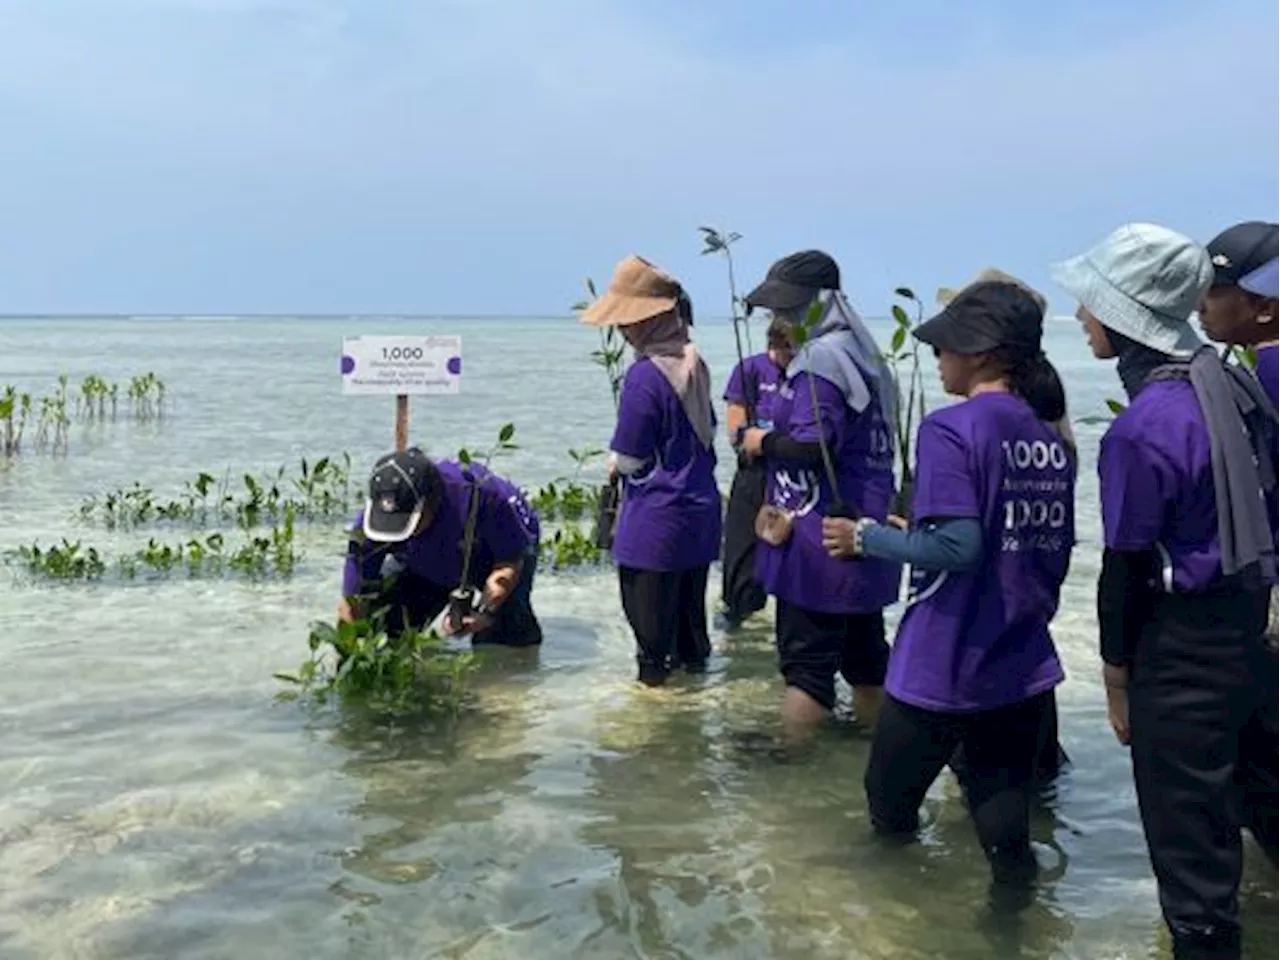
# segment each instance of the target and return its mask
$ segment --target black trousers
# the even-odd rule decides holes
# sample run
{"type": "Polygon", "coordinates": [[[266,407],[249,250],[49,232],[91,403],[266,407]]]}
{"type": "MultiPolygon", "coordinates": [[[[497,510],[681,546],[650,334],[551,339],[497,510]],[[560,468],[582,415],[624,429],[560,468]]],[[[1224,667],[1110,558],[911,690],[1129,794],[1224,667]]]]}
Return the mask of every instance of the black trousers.
{"type": "Polygon", "coordinates": [[[1048,692],[1023,701],[989,711],[965,714],[943,713],[921,709],[887,696],[875,730],[865,781],[872,823],[878,833],[889,835],[912,834],[919,828],[919,808],[931,784],[962,744],[967,760],[960,782],[966,794],[969,810],[981,845],[997,881],[1023,884],[1034,878],[1036,864],[1030,845],[1030,804],[1040,732],[1053,702],[1048,692]]]}
{"type": "Polygon", "coordinates": [[[1173,936],[1175,958],[1239,957],[1238,889],[1243,859],[1241,827],[1248,827],[1275,862],[1277,838],[1277,662],[1263,638],[1267,612],[1265,596],[1236,590],[1212,596],[1161,596],[1137,646],[1129,683],[1131,753],[1139,808],[1165,920],[1173,936]]]}
{"type": "Polygon", "coordinates": [[[766,606],[767,592],[755,576],[755,560],[758,541],[755,530],[755,519],[766,497],[767,473],[764,461],[740,462],[732,484],[725,519],[722,570],[722,600],[727,619],[735,625],[766,606]]]}
{"type": "Polygon", "coordinates": [[[695,671],[704,668],[711,651],[706,614],[706,589],[710,565],[679,571],[651,571],[622,566],[618,568],[622,606],[636,639],[639,678],[643,683],[661,684],[675,667],[684,667],[695,671]]]}
{"type": "MultiPolygon", "coordinates": [[[[373,609],[386,608],[385,628],[389,637],[399,637],[407,624],[420,631],[435,620],[448,606],[450,589],[407,572],[402,572],[395,577],[388,589],[375,596],[371,604],[373,609]]],[[[526,557],[521,577],[508,600],[499,608],[489,629],[476,633],[472,638],[473,644],[494,644],[508,646],[534,646],[542,643],[542,629],[530,603],[537,562],[536,553],[526,557]]]]}
{"type": "Polygon", "coordinates": [[[883,687],[889,656],[882,612],[855,614],[836,613],[808,610],[778,598],[776,602],[776,641],[779,657],[779,668],[786,685],[800,690],[829,711],[836,705],[835,675],[838,671],[851,686],[883,687]]]}
{"type": "MultiPolygon", "coordinates": [[[[1045,787],[1051,784],[1069,764],[1069,758],[1059,743],[1059,727],[1055,693],[1049,691],[1050,705],[1044,712],[1039,733],[1033,779],[1035,787],[1045,787]]],[[[956,776],[962,780],[967,774],[967,763],[964,745],[960,744],[949,764],[956,776]]]]}

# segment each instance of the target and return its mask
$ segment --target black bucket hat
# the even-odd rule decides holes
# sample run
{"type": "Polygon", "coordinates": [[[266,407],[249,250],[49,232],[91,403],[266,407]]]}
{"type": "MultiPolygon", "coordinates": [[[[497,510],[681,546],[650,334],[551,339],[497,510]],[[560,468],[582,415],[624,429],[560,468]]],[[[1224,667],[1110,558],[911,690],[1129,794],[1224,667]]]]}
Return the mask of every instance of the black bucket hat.
{"type": "Polygon", "coordinates": [[[757,307],[773,310],[794,310],[808,305],[820,290],[840,290],[840,274],[838,265],[830,255],[818,250],[807,250],[792,254],[777,261],[770,267],[765,280],[746,295],[745,302],[749,311],[757,307]]]}
{"type": "Polygon", "coordinates": [[[369,490],[364,513],[363,530],[366,537],[374,542],[395,543],[409,539],[417,529],[426,508],[438,498],[443,488],[443,481],[437,468],[420,448],[410,448],[404,451],[383,456],[376,463],[369,482],[369,490]]]}
{"type": "Polygon", "coordinates": [[[986,353],[1003,347],[1034,354],[1040,351],[1043,329],[1043,307],[1026,289],[1012,283],[991,281],[973,284],[956,294],[943,311],[914,329],[914,336],[922,342],[937,349],[967,355],[986,353]]]}

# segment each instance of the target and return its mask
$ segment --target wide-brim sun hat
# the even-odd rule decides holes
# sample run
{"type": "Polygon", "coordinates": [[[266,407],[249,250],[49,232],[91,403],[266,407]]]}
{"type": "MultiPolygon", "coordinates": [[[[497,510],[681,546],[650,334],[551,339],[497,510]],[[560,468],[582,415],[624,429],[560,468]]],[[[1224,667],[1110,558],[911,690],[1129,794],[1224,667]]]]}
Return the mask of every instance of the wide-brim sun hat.
{"type": "Polygon", "coordinates": [[[1203,344],[1188,321],[1213,283],[1214,267],[1205,249],[1185,235],[1158,225],[1147,223],[1129,223],[1118,228],[1084,254],[1051,265],[1051,277],[1104,326],[1154,350],[1172,356],[1189,356],[1203,344]]]}
{"type": "Polygon", "coordinates": [[[584,310],[580,318],[582,323],[594,326],[627,326],[646,321],[675,309],[683,291],[680,283],[652,263],[632,254],[618,263],[607,291],[584,310]]]}

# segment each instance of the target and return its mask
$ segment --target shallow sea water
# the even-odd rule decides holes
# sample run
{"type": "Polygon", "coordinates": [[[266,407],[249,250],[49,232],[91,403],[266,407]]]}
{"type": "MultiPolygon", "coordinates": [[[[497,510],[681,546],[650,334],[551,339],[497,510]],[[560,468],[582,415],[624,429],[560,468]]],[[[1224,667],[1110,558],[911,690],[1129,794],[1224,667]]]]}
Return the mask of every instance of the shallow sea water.
{"type": "MultiPolygon", "coordinates": [[[[292,581],[267,585],[201,581],[37,587],[0,574],[0,958],[35,958],[454,958],[761,958],[1142,958],[1168,954],[1135,806],[1127,756],[1107,729],[1097,669],[1091,586],[1097,573],[1096,427],[1077,427],[1083,453],[1078,548],[1054,632],[1070,677],[1059,693],[1064,744],[1076,765],[1033,825],[1044,876],[1034,903],[1015,924],[993,920],[985,906],[987,870],[949,773],[930,793],[921,844],[888,850],[870,838],[861,783],[868,743],[847,724],[834,723],[808,757],[783,764],[757,745],[772,731],[779,689],[767,616],[731,638],[717,633],[711,674],[654,693],[634,687],[632,649],[611,570],[540,575],[535,601],[547,632],[542,651],[494,653],[476,681],[478,706],[453,729],[378,730],[357,719],[278,702],[272,672],[297,666],[310,620],[331,614],[344,539],[338,522],[304,533],[305,561],[292,581]]],[[[201,470],[242,472],[349,450],[360,474],[392,441],[390,401],[341,397],[336,364],[342,335],[410,332],[463,334],[464,394],[413,402],[411,438],[438,456],[486,443],[503,422],[515,421],[520,450],[497,469],[530,487],[568,471],[567,447],[604,446],[612,421],[606,381],[587,359],[595,335],[569,320],[0,320],[0,381],[50,390],[59,371],[119,380],[151,368],[168,383],[174,406],[161,424],[74,425],[67,458],[30,455],[0,465],[0,549],[67,536],[110,548],[140,538],[85,527],[74,514],[81,498],[137,481],[170,492],[201,470]]],[[[1096,413],[1119,390],[1112,371],[1086,357],[1077,327],[1052,323],[1046,347],[1067,380],[1074,416],[1096,413]]],[[[1277,955],[1276,876],[1250,841],[1242,905],[1252,957],[1277,955]]],[[[707,322],[696,331],[719,384],[734,358],[731,327],[707,322]]],[[[722,448],[721,477],[727,490],[731,461],[722,448]]]]}

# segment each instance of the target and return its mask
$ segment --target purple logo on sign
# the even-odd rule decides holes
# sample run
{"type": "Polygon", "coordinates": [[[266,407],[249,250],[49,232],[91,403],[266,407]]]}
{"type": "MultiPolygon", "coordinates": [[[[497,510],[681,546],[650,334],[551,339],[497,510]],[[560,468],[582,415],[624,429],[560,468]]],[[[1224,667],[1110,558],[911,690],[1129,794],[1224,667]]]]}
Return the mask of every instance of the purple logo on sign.
{"type": "Polygon", "coordinates": [[[447,370],[449,374],[456,376],[460,375],[461,369],[461,357],[453,356],[447,362],[447,370]]]}
{"type": "Polygon", "coordinates": [[[341,359],[340,370],[341,368],[341,374],[345,376],[351,374],[355,368],[355,361],[353,357],[344,354],[341,359]]]}

